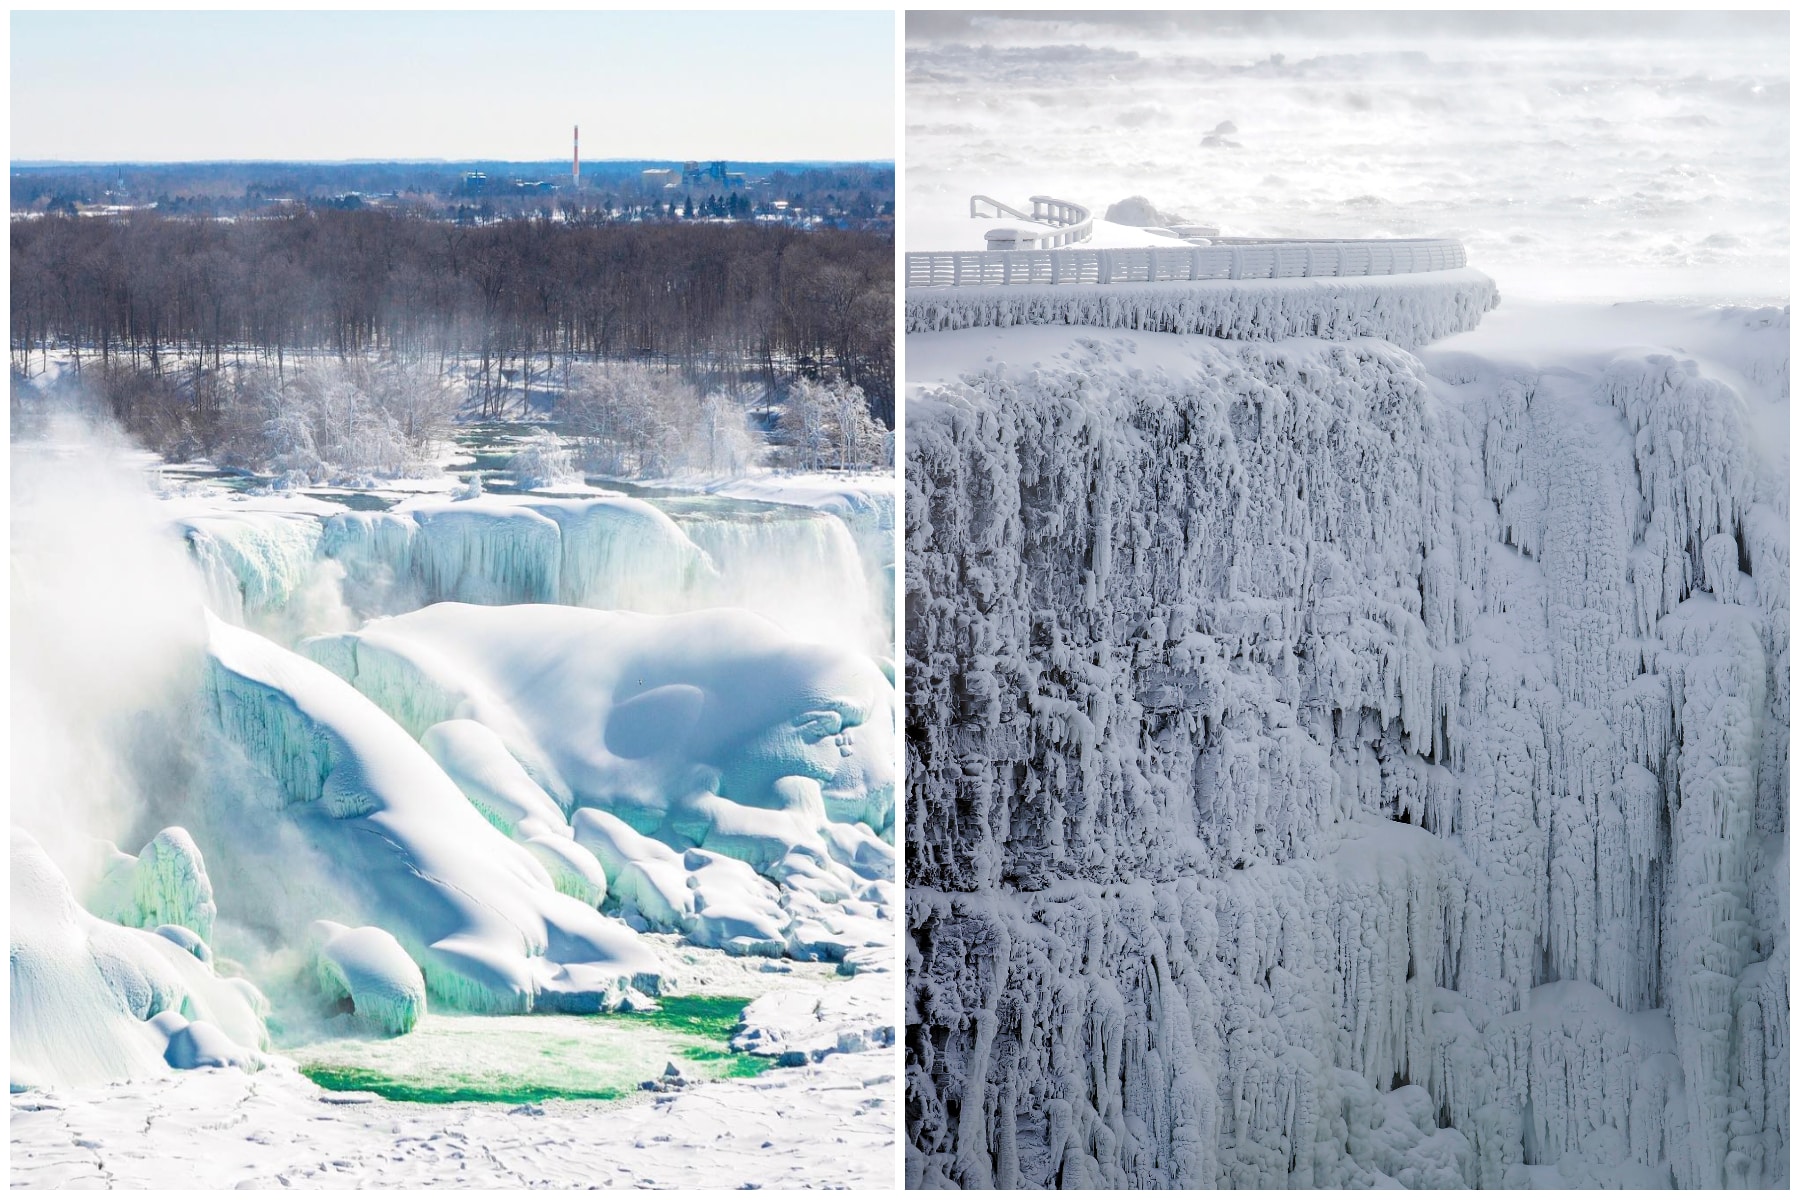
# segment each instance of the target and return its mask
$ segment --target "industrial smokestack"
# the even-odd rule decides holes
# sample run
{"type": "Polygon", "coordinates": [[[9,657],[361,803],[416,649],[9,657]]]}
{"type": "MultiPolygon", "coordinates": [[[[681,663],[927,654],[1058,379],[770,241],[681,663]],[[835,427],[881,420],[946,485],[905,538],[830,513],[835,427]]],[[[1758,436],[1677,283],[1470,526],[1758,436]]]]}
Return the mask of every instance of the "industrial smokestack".
{"type": "Polygon", "coordinates": [[[580,186],[579,130],[579,125],[574,125],[574,146],[572,180],[574,189],[578,190],[580,186]]]}

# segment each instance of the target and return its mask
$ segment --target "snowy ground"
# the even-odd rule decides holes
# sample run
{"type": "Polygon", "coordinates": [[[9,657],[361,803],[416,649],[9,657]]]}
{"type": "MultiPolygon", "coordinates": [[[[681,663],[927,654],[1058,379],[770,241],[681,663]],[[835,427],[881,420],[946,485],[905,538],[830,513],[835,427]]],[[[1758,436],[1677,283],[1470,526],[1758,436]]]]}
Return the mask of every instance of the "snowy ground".
{"type": "MultiPolygon", "coordinates": [[[[773,1058],[792,1051],[803,1064],[615,1101],[549,1099],[525,1103],[396,1103],[365,1092],[327,1092],[300,1075],[288,1057],[255,1074],[232,1069],[202,1069],[108,1087],[32,1090],[11,1097],[11,1186],[37,1188],[449,1187],[876,1188],[891,1186],[895,1138],[897,1050],[892,1044],[894,972],[841,978],[827,966],[730,957],[652,935],[656,952],[692,993],[754,997],[744,1037],[773,1058]]],[[[644,1079],[660,1079],[665,1064],[634,1053],[644,1079]]],[[[372,1045],[403,1054],[405,1038],[372,1045]]],[[[540,1017],[489,1019],[527,1027],[540,1017]]],[[[473,1031],[483,1018],[450,1018],[473,1031]]],[[[571,1026],[574,1018],[548,1017],[545,1025],[571,1026]]]]}
{"type": "Polygon", "coordinates": [[[831,1055],[815,1064],[615,1103],[552,1100],[525,1105],[393,1103],[361,1093],[325,1093],[292,1070],[203,1069],[160,1079],[76,1092],[32,1093],[12,1096],[10,1184],[16,1188],[143,1187],[176,1189],[311,1187],[433,1187],[880,1188],[892,1186],[896,1112],[894,1051],[831,1055]]]}

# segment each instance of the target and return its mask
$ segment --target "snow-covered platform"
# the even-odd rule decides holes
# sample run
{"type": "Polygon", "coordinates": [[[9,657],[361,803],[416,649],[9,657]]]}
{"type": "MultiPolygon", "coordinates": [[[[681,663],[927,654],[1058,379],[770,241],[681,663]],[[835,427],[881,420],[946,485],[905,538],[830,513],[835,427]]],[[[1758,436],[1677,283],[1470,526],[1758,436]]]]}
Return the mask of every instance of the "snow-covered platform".
{"type": "Polygon", "coordinates": [[[1022,285],[907,289],[905,303],[905,330],[908,334],[982,327],[1071,325],[1204,335],[1235,340],[1269,341],[1293,337],[1351,338],[1376,337],[1410,348],[1474,328],[1500,300],[1494,280],[1476,269],[1461,269],[1358,277],[1243,279],[1096,284],[1022,285]]]}

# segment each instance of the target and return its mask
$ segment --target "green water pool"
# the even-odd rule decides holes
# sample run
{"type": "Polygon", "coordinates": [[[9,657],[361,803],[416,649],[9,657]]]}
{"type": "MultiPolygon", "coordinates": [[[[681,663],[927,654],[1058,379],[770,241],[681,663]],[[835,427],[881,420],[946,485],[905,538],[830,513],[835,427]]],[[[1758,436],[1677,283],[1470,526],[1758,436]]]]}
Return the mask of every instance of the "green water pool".
{"type": "Polygon", "coordinates": [[[688,1081],[750,1077],[770,1068],[772,1060],[731,1052],[728,1043],[746,999],[727,997],[663,998],[658,1012],[640,1014],[491,1016],[429,1013],[411,1034],[393,1039],[337,1038],[286,1049],[307,1077],[326,1090],[372,1092],[387,1099],[425,1103],[484,1102],[519,1104],[552,1099],[618,1100],[639,1093],[641,1081],[660,1077],[671,1061],[688,1081]]]}

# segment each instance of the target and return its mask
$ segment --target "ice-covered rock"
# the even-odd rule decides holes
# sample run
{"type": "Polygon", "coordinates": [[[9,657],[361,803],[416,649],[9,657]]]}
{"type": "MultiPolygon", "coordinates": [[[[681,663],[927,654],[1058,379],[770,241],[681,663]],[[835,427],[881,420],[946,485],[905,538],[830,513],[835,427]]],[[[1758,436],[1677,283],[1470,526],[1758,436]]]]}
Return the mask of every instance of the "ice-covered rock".
{"type": "Polygon", "coordinates": [[[109,843],[99,843],[98,879],[86,896],[90,911],[105,920],[147,930],[166,925],[186,928],[204,942],[211,940],[217,909],[212,884],[197,844],[186,828],[170,827],[159,832],[135,857],[121,852],[109,843]]]}
{"type": "Polygon", "coordinates": [[[1179,217],[1161,212],[1145,196],[1135,195],[1109,205],[1105,217],[1106,221],[1124,225],[1144,228],[1166,226],[1179,221],[1179,217]]]}
{"type": "Polygon", "coordinates": [[[133,874],[132,921],[139,928],[151,928],[168,923],[192,930],[203,941],[210,940],[217,911],[210,882],[199,849],[190,834],[177,826],[161,830],[139,853],[133,874]]]}
{"type": "Polygon", "coordinates": [[[213,961],[212,951],[205,941],[192,930],[180,925],[164,924],[156,927],[153,932],[179,946],[193,955],[203,963],[209,963],[213,961]]]}

